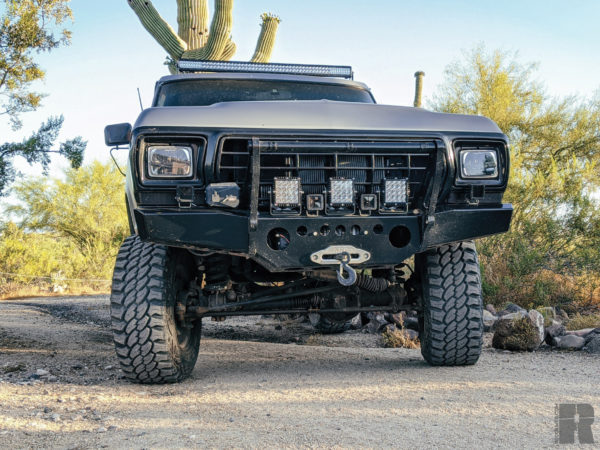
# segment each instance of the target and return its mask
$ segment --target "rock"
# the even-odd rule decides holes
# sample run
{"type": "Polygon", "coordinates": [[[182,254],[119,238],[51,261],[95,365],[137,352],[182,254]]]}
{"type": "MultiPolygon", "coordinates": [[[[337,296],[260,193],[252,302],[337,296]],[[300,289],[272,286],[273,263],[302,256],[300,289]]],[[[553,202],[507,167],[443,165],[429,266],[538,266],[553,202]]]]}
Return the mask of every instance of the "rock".
{"type": "Polygon", "coordinates": [[[554,338],[565,335],[565,327],[560,322],[553,320],[551,325],[545,328],[545,339],[546,344],[550,345],[554,345],[554,338]]]}
{"type": "Polygon", "coordinates": [[[484,330],[485,332],[489,332],[493,331],[495,325],[498,319],[496,316],[492,314],[489,310],[485,309],[484,311],[483,309],[483,318],[484,330]]]}
{"type": "Polygon", "coordinates": [[[595,329],[585,337],[585,347],[581,350],[587,351],[585,352],[596,354],[600,354],[600,327],[595,329]]]}
{"type": "Polygon", "coordinates": [[[585,344],[585,339],[579,336],[573,335],[567,335],[563,336],[554,338],[554,346],[559,349],[572,350],[580,350],[585,344]]]}
{"type": "Polygon", "coordinates": [[[532,351],[539,347],[541,341],[538,328],[532,322],[528,315],[523,317],[507,318],[503,317],[499,319],[496,325],[496,329],[492,341],[492,346],[497,349],[516,351],[532,351]]]}
{"type": "Polygon", "coordinates": [[[107,428],[103,427],[100,427],[96,429],[96,432],[100,433],[104,433],[107,432],[107,428]]]}
{"type": "Polygon", "coordinates": [[[52,408],[51,408],[47,406],[45,407],[44,408],[43,412],[47,414],[51,412],[52,412],[52,408]]]}
{"type": "Polygon", "coordinates": [[[417,331],[410,329],[405,329],[404,332],[407,337],[412,340],[415,340],[419,338],[419,334],[417,331]]]}
{"type": "Polygon", "coordinates": [[[395,324],[395,325],[399,327],[403,326],[406,317],[406,313],[402,310],[401,312],[393,314],[389,314],[392,320],[391,322],[395,324]]]}
{"type": "Polygon", "coordinates": [[[544,330],[544,317],[539,311],[535,310],[530,310],[528,314],[529,318],[538,331],[539,341],[540,345],[544,340],[545,335],[544,330]]]}
{"type": "Polygon", "coordinates": [[[50,419],[55,422],[60,421],[61,416],[59,414],[55,413],[50,416],[50,419]]]}
{"type": "Polygon", "coordinates": [[[509,303],[502,311],[497,314],[500,316],[504,316],[513,313],[517,313],[521,312],[526,314],[527,312],[525,309],[513,303],[509,303]]]}
{"type": "Polygon", "coordinates": [[[406,317],[404,324],[404,328],[413,330],[418,331],[419,329],[418,319],[417,317],[409,316],[411,317],[406,317]]]}
{"type": "Polygon", "coordinates": [[[115,431],[119,428],[117,426],[113,425],[112,425],[108,427],[108,431],[115,431]]]}
{"type": "Polygon", "coordinates": [[[595,330],[594,328],[586,328],[586,329],[567,331],[564,333],[567,335],[571,335],[578,336],[584,338],[586,338],[591,332],[595,330]]]}
{"type": "Polygon", "coordinates": [[[554,307],[541,307],[537,309],[544,317],[545,318],[553,319],[556,320],[557,316],[556,311],[554,307]]]}
{"type": "Polygon", "coordinates": [[[523,318],[527,318],[529,317],[527,313],[527,311],[523,310],[521,311],[516,312],[512,313],[508,313],[503,315],[502,316],[500,312],[499,319],[506,320],[513,320],[523,318]]]}
{"type": "Polygon", "coordinates": [[[585,346],[581,349],[584,351],[588,353],[596,354],[600,354],[600,334],[596,335],[594,335],[591,340],[586,339],[586,341],[585,346]]]}
{"type": "Polygon", "coordinates": [[[107,365],[109,366],[105,366],[104,369],[105,370],[112,370],[113,368],[113,366],[111,365],[107,365]]]}
{"type": "Polygon", "coordinates": [[[38,377],[41,377],[49,375],[49,372],[47,370],[41,369],[37,369],[35,373],[38,377]]]}
{"type": "Polygon", "coordinates": [[[373,334],[378,333],[384,326],[388,324],[388,323],[385,319],[384,315],[381,313],[373,313],[369,312],[367,315],[369,319],[369,323],[365,326],[366,331],[373,334]]]}
{"type": "Polygon", "coordinates": [[[497,311],[493,305],[492,304],[488,304],[485,306],[485,310],[486,310],[491,313],[491,314],[495,316],[497,315],[497,311]]]}
{"type": "Polygon", "coordinates": [[[51,376],[46,377],[46,380],[49,382],[54,382],[58,381],[58,378],[55,376],[49,375],[51,376]]]}
{"type": "Polygon", "coordinates": [[[350,328],[354,330],[362,328],[362,321],[361,314],[356,314],[352,319],[350,328]]]}
{"type": "Polygon", "coordinates": [[[395,324],[394,323],[390,323],[386,325],[385,325],[382,331],[383,332],[393,332],[397,331],[397,328],[395,324]]]}

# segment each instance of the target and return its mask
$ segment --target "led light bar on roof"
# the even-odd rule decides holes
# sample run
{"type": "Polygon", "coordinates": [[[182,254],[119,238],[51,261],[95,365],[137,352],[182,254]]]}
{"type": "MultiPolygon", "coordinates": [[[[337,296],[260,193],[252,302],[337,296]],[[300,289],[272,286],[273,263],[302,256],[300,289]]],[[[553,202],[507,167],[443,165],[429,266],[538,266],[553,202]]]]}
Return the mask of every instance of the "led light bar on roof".
{"type": "Polygon", "coordinates": [[[181,72],[225,72],[248,73],[273,73],[299,75],[304,75],[330,77],[337,77],[351,79],[353,78],[353,72],[351,66],[339,66],[296,64],[266,63],[239,62],[231,61],[215,61],[185,60],[179,60],[178,67],[181,72]]]}

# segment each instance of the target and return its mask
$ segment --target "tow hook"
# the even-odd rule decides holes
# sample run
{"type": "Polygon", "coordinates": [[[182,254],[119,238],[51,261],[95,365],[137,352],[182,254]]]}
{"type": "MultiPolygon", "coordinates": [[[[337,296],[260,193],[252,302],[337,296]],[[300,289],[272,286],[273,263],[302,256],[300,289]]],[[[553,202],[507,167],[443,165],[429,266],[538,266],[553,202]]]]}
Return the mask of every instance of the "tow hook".
{"type": "Polygon", "coordinates": [[[347,252],[343,252],[335,256],[335,259],[338,260],[340,264],[337,273],[337,278],[339,283],[343,286],[351,286],[355,284],[357,279],[357,275],[355,270],[349,265],[351,259],[351,255],[347,252]],[[348,275],[348,277],[344,277],[344,270],[348,275]]]}
{"type": "Polygon", "coordinates": [[[355,284],[357,280],[357,273],[350,265],[362,264],[368,261],[371,257],[371,253],[365,250],[360,249],[350,245],[334,245],[313,253],[310,258],[312,263],[323,265],[334,266],[338,263],[339,267],[336,272],[339,283],[343,286],[351,286],[355,284]]]}

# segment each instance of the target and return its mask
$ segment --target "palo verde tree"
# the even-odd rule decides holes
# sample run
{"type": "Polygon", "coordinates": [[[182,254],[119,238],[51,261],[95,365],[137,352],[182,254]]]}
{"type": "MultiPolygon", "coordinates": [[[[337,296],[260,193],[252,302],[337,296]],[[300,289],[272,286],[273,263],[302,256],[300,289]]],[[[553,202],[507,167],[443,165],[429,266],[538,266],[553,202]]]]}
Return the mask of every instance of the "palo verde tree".
{"type": "Polygon", "coordinates": [[[509,185],[504,198],[515,207],[510,233],[483,240],[480,247],[485,283],[489,300],[498,302],[519,301],[525,306],[558,303],[576,298],[588,303],[598,296],[600,265],[600,213],[598,197],[600,190],[600,100],[598,96],[587,99],[572,97],[557,99],[549,97],[541,84],[533,80],[536,65],[519,63],[514,56],[500,51],[490,52],[479,46],[446,69],[444,82],[430,105],[433,109],[444,112],[482,115],[492,118],[511,141],[511,169],[509,185]]]}
{"type": "MultiPolygon", "coordinates": [[[[70,0],[4,0],[4,6],[0,23],[0,116],[6,117],[14,131],[22,127],[21,114],[38,109],[44,95],[32,89],[33,82],[44,80],[45,72],[35,61],[36,54],[50,51],[70,42],[70,32],[60,27],[73,16],[68,4],[70,0]]],[[[74,167],[80,167],[86,143],[79,137],[65,142],[54,148],[55,143],[63,123],[63,117],[51,117],[32,135],[21,142],[0,144],[0,196],[4,194],[9,183],[17,176],[12,162],[15,157],[22,156],[29,164],[40,163],[46,171],[52,153],[57,153],[66,157],[74,167]]]]}
{"type": "Polygon", "coordinates": [[[18,203],[6,209],[9,215],[18,220],[18,226],[7,226],[3,233],[0,229],[0,252],[4,251],[7,256],[4,262],[0,261],[0,271],[21,273],[46,274],[44,267],[39,265],[37,261],[46,259],[42,251],[35,248],[38,242],[50,237],[56,243],[55,247],[62,256],[63,271],[71,277],[98,278],[109,278],[114,264],[114,258],[122,241],[130,234],[123,196],[124,179],[111,162],[103,163],[96,161],[78,169],[66,169],[63,179],[40,177],[27,178],[16,183],[13,190],[18,203]],[[25,240],[33,245],[23,247],[14,240],[25,240]]]}
{"type": "MultiPolygon", "coordinates": [[[[233,23],[233,10],[234,0],[215,0],[213,17],[209,28],[209,13],[207,0],[177,0],[177,9],[178,33],[160,16],[150,0],[127,0],[130,6],[137,15],[144,27],[167,52],[169,56],[169,68],[173,73],[176,69],[176,62],[182,59],[227,61],[231,59],[236,51],[236,44],[232,41],[231,34],[233,23]]],[[[272,52],[280,19],[276,15],[265,13],[261,16],[262,20],[261,30],[253,57],[250,61],[261,63],[269,62],[272,52]]]]}

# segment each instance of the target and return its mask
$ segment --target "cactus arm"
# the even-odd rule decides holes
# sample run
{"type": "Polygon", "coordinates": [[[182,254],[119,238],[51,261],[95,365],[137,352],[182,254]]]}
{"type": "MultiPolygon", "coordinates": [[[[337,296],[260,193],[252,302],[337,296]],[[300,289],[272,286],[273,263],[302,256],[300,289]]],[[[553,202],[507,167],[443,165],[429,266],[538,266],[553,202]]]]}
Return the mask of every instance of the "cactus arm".
{"type": "Polygon", "coordinates": [[[168,23],[164,21],[152,4],[150,0],[127,0],[130,6],[136,14],[144,27],[167,52],[173,59],[180,59],[182,55],[187,49],[187,43],[178,36],[168,23]]]}
{"type": "Polygon", "coordinates": [[[229,40],[229,41],[225,47],[222,54],[221,55],[220,60],[227,61],[229,61],[233,56],[236,52],[237,48],[236,44],[231,40],[229,40]]]}
{"type": "Polygon", "coordinates": [[[415,90],[414,107],[416,107],[420,108],[422,104],[422,96],[423,80],[424,75],[425,77],[425,72],[419,71],[414,74],[415,78],[415,90]]]}
{"type": "Polygon", "coordinates": [[[269,13],[266,13],[261,16],[262,20],[261,28],[261,32],[259,36],[254,54],[250,62],[265,63],[270,62],[271,55],[274,47],[277,30],[280,22],[280,18],[269,13]]]}
{"type": "Polygon", "coordinates": [[[181,39],[188,43],[188,49],[197,49],[201,48],[205,45],[208,35],[208,23],[209,13],[207,0],[177,0],[177,9],[178,33],[181,39]]]}
{"type": "Polygon", "coordinates": [[[203,48],[185,52],[183,56],[185,58],[203,60],[219,60],[224,50],[230,39],[233,22],[233,0],[215,0],[215,11],[213,17],[207,42],[203,48]]]}

